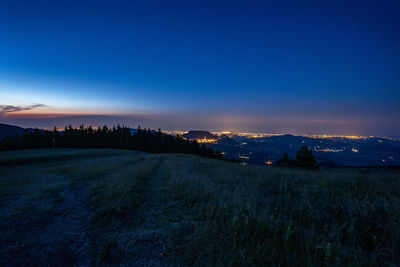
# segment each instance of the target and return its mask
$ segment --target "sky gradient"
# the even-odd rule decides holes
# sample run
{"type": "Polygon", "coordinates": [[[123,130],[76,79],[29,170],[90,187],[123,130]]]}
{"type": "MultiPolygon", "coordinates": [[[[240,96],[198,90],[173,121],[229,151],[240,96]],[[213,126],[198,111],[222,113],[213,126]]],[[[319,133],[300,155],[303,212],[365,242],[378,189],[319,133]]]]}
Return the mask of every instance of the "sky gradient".
{"type": "Polygon", "coordinates": [[[85,115],[85,123],[90,124],[89,115],[115,115],[117,124],[121,117],[152,119],[149,126],[156,128],[158,123],[169,130],[188,130],[194,127],[213,130],[282,131],[296,133],[382,135],[400,137],[400,19],[400,1],[170,1],[39,1],[2,1],[0,7],[0,122],[13,122],[25,126],[34,119],[62,115],[85,115]]]}

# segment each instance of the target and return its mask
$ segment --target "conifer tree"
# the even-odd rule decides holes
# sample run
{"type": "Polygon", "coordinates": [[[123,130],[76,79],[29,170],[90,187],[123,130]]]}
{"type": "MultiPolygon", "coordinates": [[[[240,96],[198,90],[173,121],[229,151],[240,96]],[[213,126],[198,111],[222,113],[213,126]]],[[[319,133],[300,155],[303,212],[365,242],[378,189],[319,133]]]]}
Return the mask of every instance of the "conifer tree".
{"type": "Polygon", "coordinates": [[[307,169],[317,169],[318,167],[315,158],[312,153],[311,149],[305,146],[302,146],[300,150],[297,152],[295,162],[295,166],[307,169]]]}

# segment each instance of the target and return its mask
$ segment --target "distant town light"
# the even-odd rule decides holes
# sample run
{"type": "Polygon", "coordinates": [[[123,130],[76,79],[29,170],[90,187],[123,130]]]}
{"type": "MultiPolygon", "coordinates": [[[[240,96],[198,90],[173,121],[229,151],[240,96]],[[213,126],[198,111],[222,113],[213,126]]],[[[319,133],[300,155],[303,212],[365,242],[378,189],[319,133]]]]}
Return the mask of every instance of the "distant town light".
{"type": "Polygon", "coordinates": [[[201,138],[200,138],[198,139],[194,139],[199,143],[217,143],[218,141],[218,139],[201,138]]]}
{"type": "Polygon", "coordinates": [[[344,150],[342,149],[334,149],[328,148],[325,148],[321,149],[314,149],[315,152],[341,152],[344,150]]]}

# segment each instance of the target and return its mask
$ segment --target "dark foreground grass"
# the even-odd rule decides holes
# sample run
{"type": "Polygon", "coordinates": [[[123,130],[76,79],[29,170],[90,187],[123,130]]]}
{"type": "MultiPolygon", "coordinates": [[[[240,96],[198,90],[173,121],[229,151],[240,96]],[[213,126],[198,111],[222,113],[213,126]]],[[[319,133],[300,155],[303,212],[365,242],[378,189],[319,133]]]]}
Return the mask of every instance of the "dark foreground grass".
{"type": "Polygon", "coordinates": [[[16,151],[9,153],[10,160],[7,153],[0,153],[0,160],[11,162],[9,166],[0,166],[0,265],[71,265],[78,264],[89,265],[129,263],[132,258],[128,256],[129,252],[121,247],[119,235],[122,230],[133,233],[137,222],[136,214],[147,194],[146,182],[158,166],[160,161],[160,156],[121,150],[84,150],[63,149],[59,150],[23,150],[20,157],[16,157],[16,151]]]}
{"type": "Polygon", "coordinates": [[[75,161],[78,159],[84,159],[90,157],[103,157],[108,156],[125,154],[130,153],[123,150],[101,149],[70,149],[49,149],[21,150],[17,150],[5,152],[0,153],[0,167],[6,167],[22,165],[35,164],[35,163],[40,164],[48,162],[63,161],[68,160],[75,161]]]}
{"type": "Polygon", "coordinates": [[[307,266],[335,265],[342,266],[387,266],[400,264],[400,176],[398,172],[386,171],[333,170],[329,171],[301,171],[255,167],[246,167],[210,161],[170,161],[168,178],[166,182],[167,190],[172,198],[179,207],[178,213],[186,212],[188,216],[183,219],[181,229],[174,234],[172,250],[181,263],[189,265],[241,265],[252,266],[256,265],[307,266]]]}
{"type": "Polygon", "coordinates": [[[161,155],[119,150],[39,150],[25,151],[19,155],[17,151],[0,153],[0,265],[134,265],[269,266],[396,266],[400,265],[400,172],[391,170],[361,170],[351,169],[304,171],[239,165],[185,155],[161,155]]]}

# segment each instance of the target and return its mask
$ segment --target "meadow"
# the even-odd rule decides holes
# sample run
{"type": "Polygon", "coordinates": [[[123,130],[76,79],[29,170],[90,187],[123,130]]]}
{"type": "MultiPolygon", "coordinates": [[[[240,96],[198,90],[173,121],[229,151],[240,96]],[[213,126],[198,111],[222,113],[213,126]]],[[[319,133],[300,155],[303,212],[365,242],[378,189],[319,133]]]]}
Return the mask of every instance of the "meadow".
{"type": "Polygon", "coordinates": [[[248,166],[190,155],[174,154],[153,154],[124,150],[102,149],[38,149],[0,152],[0,266],[50,265],[65,266],[121,265],[192,266],[392,266],[400,266],[400,172],[395,170],[351,169],[337,169],[312,171],[259,166],[248,166]]]}

